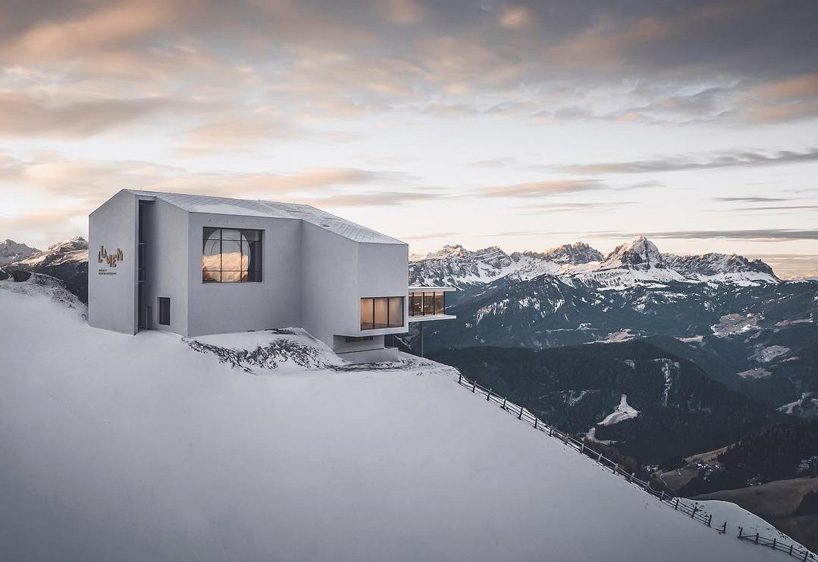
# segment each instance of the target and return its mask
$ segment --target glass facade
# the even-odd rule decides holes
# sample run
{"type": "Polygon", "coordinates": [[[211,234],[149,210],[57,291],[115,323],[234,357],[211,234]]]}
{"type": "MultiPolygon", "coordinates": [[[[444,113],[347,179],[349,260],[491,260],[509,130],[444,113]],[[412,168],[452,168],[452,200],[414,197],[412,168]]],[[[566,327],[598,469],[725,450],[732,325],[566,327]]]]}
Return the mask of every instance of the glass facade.
{"type": "Polygon", "coordinates": [[[203,230],[202,277],[204,283],[219,283],[262,282],[262,231],[258,230],[214,228],[206,227],[203,230]]]}
{"type": "Polygon", "coordinates": [[[361,320],[360,325],[362,330],[403,327],[404,323],[403,315],[404,307],[404,297],[375,297],[373,298],[362,298],[360,301],[361,312],[360,317],[361,320]]]}
{"type": "Polygon", "coordinates": [[[410,316],[428,316],[445,314],[445,291],[412,291],[409,295],[409,312],[410,316]]]}

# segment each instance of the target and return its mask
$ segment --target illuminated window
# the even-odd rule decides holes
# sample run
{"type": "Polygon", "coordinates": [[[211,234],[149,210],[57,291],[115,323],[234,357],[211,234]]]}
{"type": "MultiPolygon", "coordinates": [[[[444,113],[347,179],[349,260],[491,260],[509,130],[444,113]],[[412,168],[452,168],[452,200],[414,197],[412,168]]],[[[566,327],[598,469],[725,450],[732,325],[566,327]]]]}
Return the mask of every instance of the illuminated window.
{"type": "Polygon", "coordinates": [[[375,298],[363,298],[360,301],[361,315],[361,330],[403,327],[404,297],[377,297],[375,298]]]}
{"type": "Polygon", "coordinates": [[[409,315],[413,317],[418,316],[424,316],[441,315],[445,314],[445,291],[424,292],[418,291],[419,292],[412,291],[409,295],[409,315]]]}
{"type": "Polygon", "coordinates": [[[202,278],[204,283],[221,283],[260,282],[262,278],[262,232],[258,230],[245,230],[205,227],[203,231],[202,278]]]}

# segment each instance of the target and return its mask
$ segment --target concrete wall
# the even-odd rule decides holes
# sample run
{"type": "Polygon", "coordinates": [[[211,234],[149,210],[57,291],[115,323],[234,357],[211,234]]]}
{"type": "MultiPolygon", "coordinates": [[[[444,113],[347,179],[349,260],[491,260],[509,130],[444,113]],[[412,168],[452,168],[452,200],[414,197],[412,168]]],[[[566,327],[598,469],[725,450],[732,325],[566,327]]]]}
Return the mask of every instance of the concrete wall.
{"type": "Polygon", "coordinates": [[[151,307],[147,329],[170,331],[184,335],[188,333],[188,266],[189,252],[188,227],[189,213],[159,199],[154,202],[144,203],[145,207],[143,214],[143,237],[145,241],[146,275],[144,295],[146,305],[151,307]],[[159,325],[159,312],[158,297],[170,297],[170,326],[159,325]]]}
{"type": "Polygon", "coordinates": [[[302,311],[303,325],[311,334],[332,346],[335,351],[342,352],[383,346],[382,338],[376,337],[375,342],[363,342],[347,343],[341,338],[333,336],[381,336],[389,334],[406,332],[407,302],[404,303],[404,327],[361,331],[360,326],[360,299],[365,297],[406,295],[408,284],[408,245],[401,244],[358,243],[306,222],[302,226],[302,248],[303,306],[302,311]]]}
{"type": "Polygon", "coordinates": [[[121,191],[89,215],[89,261],[88,284],[89,324],[94,327],[132,334],[137,332],[136,311],[137,306],[136,289],[137,241],[137,198],[132,194],[125,191],[121,191]],[[114,267],[98,262],[98,253],[103,245],[109,254],[115,254],[119,248],[123,253],[123,259],[114,267]]]}
{"type": "Polygon", "coordinates": [[[356,297],[358,278],[355,266],[357,262],[358,244],[350,240],[307,222],[302,222],[302,288],[303,294],[302,317],[303,327],[314,336],[331,346],[333,345],[333,335],[354,335],[359,329],[360,318],[359,303],[356,297]]]}
{"type": "Polygon", "coordinates": [[[302,291],[301,268],[301,221],[296,219],[194,213],[189,214],[187,271],[188,287],[188,318],[186,335],[191,336],[220,333],[297,326],[301,326],[301,297],[302,291]],[[209,227],[263,230],[262,282],[234,283],[203,283],[201,267],[203,229],[209,227]]]}
{"type": "Polygon", "coordinates": [[[407,331],[408,303],[408,250],[408,244],[359,244],[357,270],[358,278],[358,291],[359,297],[398,296],[404,296],[403,329],[376,330],[371,332],[384,333],[402,333],[407,331]]]}

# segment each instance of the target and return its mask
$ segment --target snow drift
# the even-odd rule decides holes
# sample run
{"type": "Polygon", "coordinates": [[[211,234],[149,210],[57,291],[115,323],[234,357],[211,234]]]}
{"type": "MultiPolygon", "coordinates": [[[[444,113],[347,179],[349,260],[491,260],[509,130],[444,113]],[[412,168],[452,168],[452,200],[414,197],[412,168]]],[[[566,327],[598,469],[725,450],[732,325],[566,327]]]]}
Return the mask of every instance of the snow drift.
{"type": "MultiPolygon", "coordinates": [[[[198,353],[177,336],[152,331],[130,336],[93,329],[84,321],[82,309],[56,301],[54,292],[0,281],[0,312],[4,324],[0,339],[0,551],[7,560],[246,560],[604,560],[641,561],[772,560],[782,555],[717,533],[679,514],[556,441],[547,438],[452,383],[452,370],[431,362],[411,358],[385,369],[301,368],[290,364],[286,374],[252,376],[209,353],[198,353]]],[[[233,342],[232,350],[248,345],[233,342]]]]}

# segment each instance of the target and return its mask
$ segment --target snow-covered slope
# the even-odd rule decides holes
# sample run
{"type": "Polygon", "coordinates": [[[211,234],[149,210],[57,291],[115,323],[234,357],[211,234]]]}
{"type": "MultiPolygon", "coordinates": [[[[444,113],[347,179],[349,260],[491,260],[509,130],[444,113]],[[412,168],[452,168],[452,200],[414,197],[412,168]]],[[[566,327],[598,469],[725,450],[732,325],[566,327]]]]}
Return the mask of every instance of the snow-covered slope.
{"type": "Polygon", "coordinates": [[[509,255],[496,246],[471,252],[459,245],[445,247],[422,258],[415,255],[410,267],[410,279],[413,284],[448,285],[464,288],[492,282],[503,277],[526,280],[546,274],[560,277],[569,282],[578,282],[603,287],[615,287],[674,282],[700,283],[704,282],[749,285],[779,282],[772,269],[761,260],[749,260],[742,256],[710,253],[699,256],[682,256],[661,253],[655,244],[643,236],[638,236],[618,247],[606,257],[585,243],[564,245],[541,252],[516,252],[509,255]]]}
{"type": "Polygon", "coordinates": [[[635,418],[640,414],[637,410],[628,404],[626,394],[622,394],[619,404],[612,413],[606,416],[598,425],[608,426],[616,424],[626,420],[635,418]]]}
{"type": "Polygon", "coordinates": [[[802,394],[801,399],[781,406],[777,409],[783,413],[805,417],[818,417],[818,398],[813,397],[813,393],[807,392],[802,394]]]}
{"type": "MultiPolygon", "coordinates": [[[[366,370],[307,368],[254,376],[193,349],[178,336],[151,331],[132,336],[91,329],[78,309],[70,309],[37,289],[22,291],[19,284],[0,282],[0,308],[3,312],[0,381],[0,551],[7,560],[159,561],[164,560],[544,560],[681,561],[775,560],[781,555],[718,533],[678,513],[555,440],[547,438],[454,383],[450,369],[428,361],[406,358],[404,364],[366,370]]],[[[252,348],[252,342],[232,340],[229,348],[252,348]]]]}

